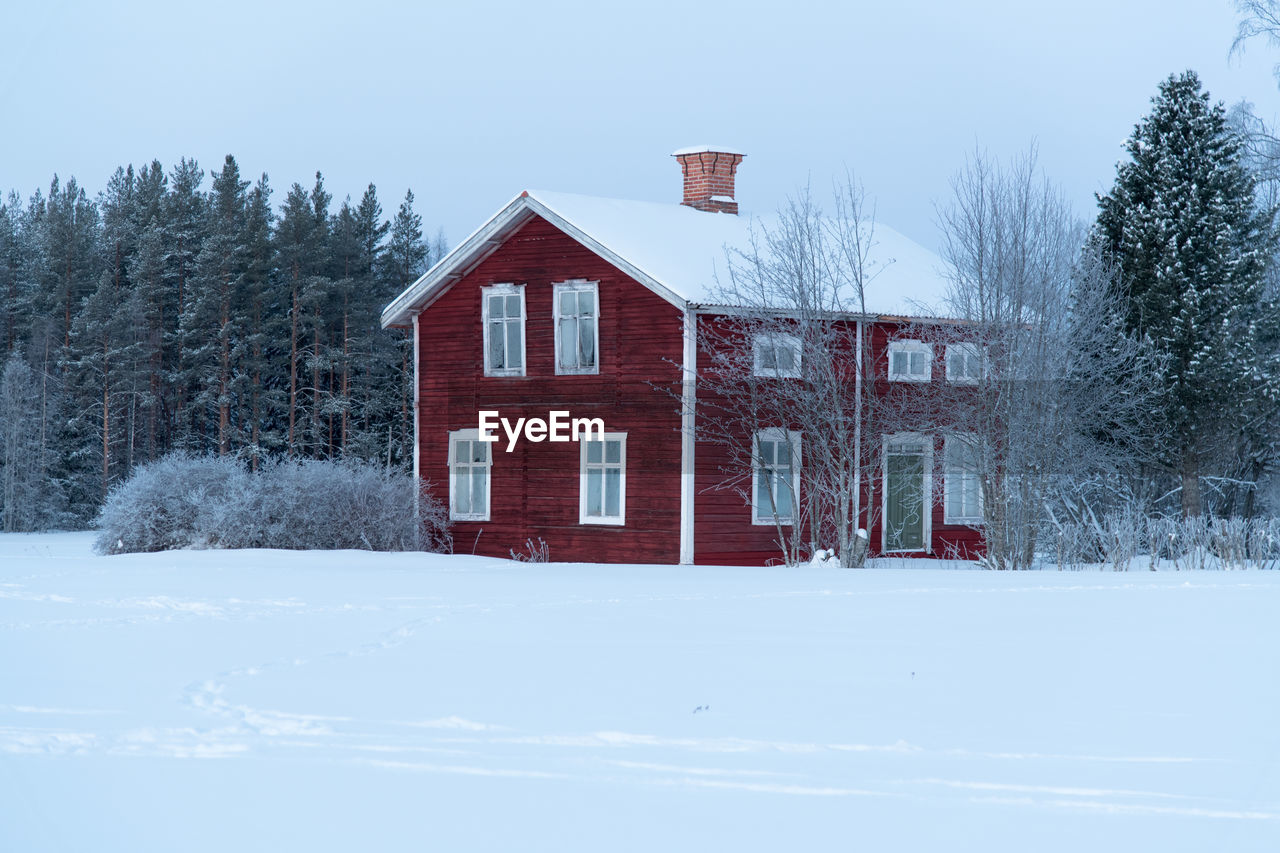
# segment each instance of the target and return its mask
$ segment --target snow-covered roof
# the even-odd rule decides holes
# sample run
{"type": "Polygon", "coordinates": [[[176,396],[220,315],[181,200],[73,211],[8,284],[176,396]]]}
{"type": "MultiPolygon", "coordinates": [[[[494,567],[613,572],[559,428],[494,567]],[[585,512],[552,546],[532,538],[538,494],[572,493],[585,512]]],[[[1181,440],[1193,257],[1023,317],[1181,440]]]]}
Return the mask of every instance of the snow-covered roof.
{"type": "MultiPolygon", "coordinates": [[[[516,197],[388,305],[381,318],[384,326],[403,325],[499,247],[506,237],[534,216],[542,217],[672,303],[682,307],[724,303],[716,282],[726,280],[728,251],[749,246],[751,228],[767,227],[767,222],[751,216],[704,212],[684,205],[622,200],[532,189],[516,197]]],[[[869,265],[874,275],[868,289],[867,314],[899,316],[944,316],[942,302],[946,284],[937,256],[886,225],[876,223],[869,265]]]]}
{"type": "Polygon", "coordinates": [[[679,149],[673,152],[671,156],[680,156],[689,154],[706,153],[721,153],[734,155],[745,156],[745,153],[734,148],[723,146],[697,145],[679,149]]]}

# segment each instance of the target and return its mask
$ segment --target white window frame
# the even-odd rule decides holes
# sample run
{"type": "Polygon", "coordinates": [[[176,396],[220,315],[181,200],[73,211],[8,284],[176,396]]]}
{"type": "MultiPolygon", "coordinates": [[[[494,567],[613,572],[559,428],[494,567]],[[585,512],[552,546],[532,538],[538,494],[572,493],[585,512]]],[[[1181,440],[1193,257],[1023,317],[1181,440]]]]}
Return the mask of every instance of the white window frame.
{"type": "MultiPolygon", "coordinates": [[[[491,377],[525,376],[527,365],[527,314],[525,298],[525,285],[517,285],[510,283],[497,283],[481,287],[482,317],[482,338],[484,375],[491,377]],[[494,368],[490,362],[490,332],[489,299],[495,295],[509,295],[513,293],[519,294],[521,315],[519,319],[521,330],[521,363],[519,368],[494,368]]],[[[505,318],[505,322],[509,322],[511,318],[505,318]]],[[[504,353],[506,342],[504,337],[504,353]]]]}
{"type": "Polygon", "coordinates": [[[573,279],[553,284],[554,348],[555,375],[594,375],[599,373],[601,357],[600,344],[601,309],[598,282],[581,279],[573,279]],[[560,294],[566,291],[580,292],[585,291],[592,292],[595,304],[595,340],[594,344],[595,362],[592,367],[564,367],[560,361],[561,331],[560,294]]]}
{"type": "Polygon", "coordinates": [[[626,454],[627,432],[607,432],[603,434],[603,442],[616,441],[621,443],[619,463],[608,463],[606,449],[602,447],[601,463],[588,463],[588,446],[591,442],[584,437],[580,442],[580,499],[579,504],[580,514],[579,523],[585,525],[625,526],[626,504],[626,454]],[[620,467],[619,498],[619,514],[615,516],[592,516],[587,513],[588,473],[589,469],[596,468],[602,470],[601,481],[602,506],[607,503],[605,496],[605,477],[603,472],[611,467],[620,467]]]}
{"type": "Polygon", "coordinates": [[[449,483],[449,512],[451,521],[489,521],[493,486],[492,468],[494,443],[485,442],[488,451],[487,458],[483,465],[486,470],[485,504],[483,513],[472,513],[462,514],[455,512],[455,499],[456,479],[460,471],[464,470],[469,474],[473,468],[480,467],[480,463],[457,463],[455,444],[460,440],[479,441],[480,434],[478,429],[463,429],[449,432],[448,451],[449,483]]]}
{"type": "Polygon", "coordinates": [[[758,377],[771,378],[800,378],[801,372],[802,348],[800,338],[792,334],[776,332],[761,332],[755,336],[752,342],[754,375],[758,377]],[[784,347],[791,350],[793,357],[793,367],[787,370],[782,370],[776,367],[776,353],[775,357],[775,367],[767,367],[762,363],[765,350],[770,344],[775,352],[784,347]]]}
{"type": "Polygon", "coordinates": [[[953,490],[956,485],[954,471],[961,477],[965,476],[964,470],[958,466],[952,466],[952,448],[958,443],[964,443],[977,449],[976,437],[968,433],[956,433],[944,436],[944,523],[949,524],[968,525],[981,523],[983,519],[982,508],[983,502],[980,470],[976,468],[970,473],[977,481],[977,514],[956,516],[950,514],[953,490]]]}
{"type": "Polygon", "coordinates": [[[751,457],[752,466],[751,497],[751,523],[756,526],[794,526],[800,502],[801,448],[802,432],[776,428],[769,428],[755,432],[752,438],[751,457]],[[790,518],[776,517],[772,508],[758,506],[756,502],[762,465],[759,455],[759,443],[762,439],[776,442],[785,441],[791,450],[792,480],[791,484],[792,512],[790,518]]]}
{"type": "Polygon", "coordinates": [[[905,339],[889,341],[888,354],[887,375],[888,381],[907,382],[930,382],[932,378],[932,365],[933,357],[932,348],[929,344],[918,340],[905,339]],[[914,375],[909,372],[910,366],[910,355],[914,352],[923,352],[926,356],[926,370],[923,376],[914,375]],[[895,373],[893,364],[896,353],[906,353],[908,362],[908,373],[895,373]]]}
{"type": "Polygon", "coordinates": [[[945,365],[946,377],[949,382],[960,384],[978,384],[979,378],[983,372],[982,353],[977,344],[968,342],[946,344],[945,353],[945,365]],[[956,374],[952,369],[952,354],[963,354],[966,360],[976,362],[978,376],[968,376],[961,374],[956,374]]]}
{"type": "Polygon", "coordinates": [[[881,458],[882,462],[881,481],[881,554],[917,553],[930,553],[932,548],[932,535],[933,501],[932,490],[934,441],[931,436],[920,433],[903,432],[883,436],[881,458]],[[922,519],[922,547],[917,549],[888,549],[888,468],[889,448],[891,444],[919,442],[923,448],[922,519]]]}

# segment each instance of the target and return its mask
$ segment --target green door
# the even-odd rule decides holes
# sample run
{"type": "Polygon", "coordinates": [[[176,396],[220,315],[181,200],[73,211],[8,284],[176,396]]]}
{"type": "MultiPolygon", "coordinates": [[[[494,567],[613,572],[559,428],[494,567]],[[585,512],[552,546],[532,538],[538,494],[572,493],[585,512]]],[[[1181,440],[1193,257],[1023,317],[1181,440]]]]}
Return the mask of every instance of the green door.
{"type": "Polygon", "coordinates": [[[922,550],[924,546],[924,486],[925,458],[923,444],[916,442],[889,443],[886,461],[886,508],[885,517],[886,531],[885,540],[886,550],[922,550]]]}

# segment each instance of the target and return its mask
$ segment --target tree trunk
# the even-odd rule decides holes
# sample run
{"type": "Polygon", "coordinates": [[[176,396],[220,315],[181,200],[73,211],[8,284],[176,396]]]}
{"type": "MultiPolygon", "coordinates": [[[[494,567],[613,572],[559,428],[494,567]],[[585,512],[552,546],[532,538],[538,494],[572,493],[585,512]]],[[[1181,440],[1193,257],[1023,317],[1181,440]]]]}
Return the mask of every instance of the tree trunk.
{"type": "Polygon", "coordinates": [[[1202,513],[1202,503],[1198,467],[1198,460],[1194,452],[1184,450],[1181,467],[1181,500],[1182,514],[1184,518],[1190,518],[1199,517],[1202,513]]]}
{"type": "Polygon", "coordinates": [[[291,349],[290,366],[290,383],[287,445],[289,456],[295,456],[295,436],[297,393],[297,350],[299,301],[297,271],[295,267],[294,276],[294,285],[292,295],[291,329],[290,344],[291,349]]]}

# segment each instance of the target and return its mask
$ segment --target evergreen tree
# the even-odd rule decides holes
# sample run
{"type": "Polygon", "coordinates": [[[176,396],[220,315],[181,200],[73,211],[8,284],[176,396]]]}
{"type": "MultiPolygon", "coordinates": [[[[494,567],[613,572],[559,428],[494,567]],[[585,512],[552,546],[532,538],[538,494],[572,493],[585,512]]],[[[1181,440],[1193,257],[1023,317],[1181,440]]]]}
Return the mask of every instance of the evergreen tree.
{"type": "Polygon", "coordinates": [[[271,188],[264,174],[248,193],[241,246],[244,254],[240,305],[242,332],[233,356],[234,366],[233,386],[241,405],[239,442],[254,471],[266,455],[278,451],[284,444],[279,416],[282,409],[276,365],[282,363],[279,357],[282,350],[274,339],[279,323],[274,319],[288,308],[274,301],[272,286],[275,269],[275,251],[272,241],[273,213],[270,206],[271,188]]]}
{"type": "Polygon", "coordinates": [[[29,296],[22,284],[22,273],[24,256],[21,227],[22,209],[20,198],[11,192],[6,202],[0,204],[0,354],[13,353],[23,340],[30,323],[29,296]]]}
{"type": "Polygon", "coordinates": [[[232,452],[232,354],[242,336],[242,321],[240,292],[245,255],[242,239],[244,231],[248,181],[241,181],[237,162],[228,154],[221,172],[213,173],[213,183],[209,198],[205,237],[196,260],[191,290],[181,315],[181,336],[185,360],[184,367],[193,396],[192,401],[196,435],[188,439],[198,451],[215,450],[220,456],[232,452]]]}
{"type": "Polygon", "coordinates": [[[168,388],[172,367],[166,359],[166,342],[170,335],[170,324],[176,325],[176,304],[169,297],[166,286],[164,228],[154,216],[139,232],[137,247],[130,270],[135,308],[139,321],[133,331],[138,348],[138,358],[143,364],[143,376],[138,398],[138,423],[142,433],[140,447],[143,460],[150,461],[158,458],[168,451],[171,442],[170,413],[165,406],[172,400],[168,388]]]}
{"type": "Polygon", "coordinates": [[[6,532],[39,530],[59,525],[64,519],[60,484],[49,475],[50,449],[42,440],[44,435],[41,388],[36,376],[18,351],[8,356],[0,373],[0,528],[6,532]]]}
{"type": "Polygon", "coordinates": [[[304,324],[305,300],[311,289],[311,278],[319,272],[318,260],[323,249],[324,233],[318,226],[310,198],[301,185],[294,183],[286,197],[275,235],[277,252],[278,298],[283,305],[288,347],[285,369],[287,380],[287,424],[285,445],[289,455],[299,454],[304,444],[301,433],[305,400],[305,388],[301,386],[307,366],[305,362],[306,328],[304,324]]]}
{"type": "Polygon", "coordinates": [[[1259,407],[1270,410],[1280,402],[1280,368],[1276,353],[1277,307],[1264,286],[1275,245],[1274,212],[1255,205],[1255,180],[1241,164],[1241,142],[1228,126],[1222,104],[1211,104],[1195,72],[1188,71],[1163,81],[1150,114],[1137,125],[1125,148],[1132,160],[1119,164],[1115,186],[1102,197],[1094,236],[1118,270],[1127,295],[1124,326],[1145,336],[1168,358],[1160,379],[1163,395],[1160,416],[1172,441],[1152,453],[1164,468],[1181,479],[1183,514],[1190,516],[1202,513],[1201,480],[1235,442],[1240,430],[1259,417],[1259,407]]]}
{"type": "Polygon", "coordinates": [[[196,161],[184,158],[171,170],[169,191],[164,201],[163,218],[167,296],[166,316],[174,319],[168,327],[165,361],[167,365],[169,400],[165,408],[173,421],[169,427],[175,446],[191,431],[191,424],[184,421],[184,411],[189,401],[188,371],[178,319],[185,313],[190,284],[204,237],[206,214],[206,200],[200,189],[205,174],[196,161]]]}
{"type": "MultiPolygon", "coordinates": [[[[414,195],[409,189],[391,225],[390,236],[384,258],[384,296],[389,300],[419,277],[428,268],[429,248],[423,237],[421,217],[414,211],[414,195]]],[[[412,342],[407,334],[398,330],[386,330],[386,339],[398,357],[399,370],[393,378],[393,388],[400,398],[393,425],[389,425],[387,455],[389,464],[405,463],[412,458],[413,414],[411,409],[412,395],[412,342]]]]}
{"type": "Polygon", "coordinates": [[[98,209],[72,177],[64,186],[55,175],[42,211],[36,220],[39,231],[35,238],[36,250],[33,259],[38,310],[47,317],[57,320],[64,348],[69,342],[73,315],[81,300],[91,292],[95,286],[99,257],[100,222],[98,209]]]}
{"type": "Polygon", "coordinates": [[[300,302],[306,366],[310,384],[305,400],[307,416],[307,441],[312,458],[330,458],[333,453],[334,416],[337,412],[334,403],[333,375],[334,357],[332,342],[336,336],[330,326],[330,319],[336,312],[337,295],[332,277],[332,261],[329,207],[332,197],[324,188],[322,174],[316,171],[314,186],[309,197],[313,220],[314,255],[311,260],[313,274],[306,280],[300,302]]]}

